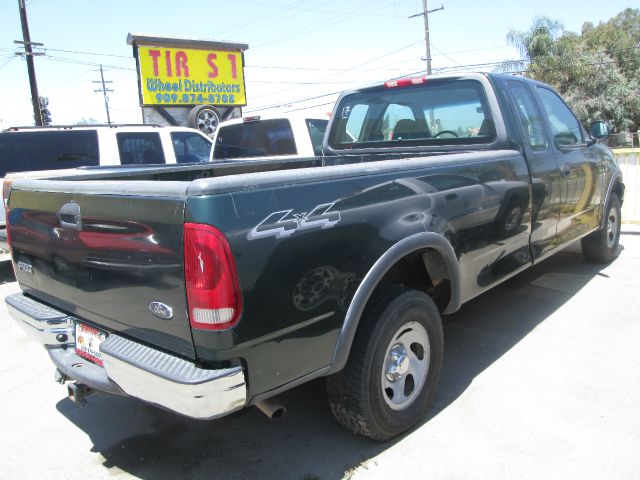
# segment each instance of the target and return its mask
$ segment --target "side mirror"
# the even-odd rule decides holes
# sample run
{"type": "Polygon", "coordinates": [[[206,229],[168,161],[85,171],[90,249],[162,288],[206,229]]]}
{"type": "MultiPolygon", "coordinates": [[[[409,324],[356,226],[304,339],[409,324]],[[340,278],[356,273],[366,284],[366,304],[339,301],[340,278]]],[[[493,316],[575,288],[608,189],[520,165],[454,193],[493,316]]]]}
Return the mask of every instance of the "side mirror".
{"type": "Polygon", "coordinates": [[[608,124],[602,121],[596,121],[591,124],[590,129],[590,133],[591,137],[597,140],[605,140],[609,138],[609,128],[608,124]]]}

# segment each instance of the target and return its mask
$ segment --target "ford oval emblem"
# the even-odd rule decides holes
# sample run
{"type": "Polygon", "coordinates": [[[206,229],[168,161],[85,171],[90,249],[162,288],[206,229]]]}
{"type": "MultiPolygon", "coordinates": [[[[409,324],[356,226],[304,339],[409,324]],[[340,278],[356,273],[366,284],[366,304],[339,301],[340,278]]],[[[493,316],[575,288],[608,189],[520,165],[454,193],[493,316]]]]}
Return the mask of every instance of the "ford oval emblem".
{"type": "Polygon", "coordinates": [[[173,309],[169,306],[161,302],[155,301],[149,304],[149,310],[156,316],[161,319],[168,320],[173,317],[173,309]]]}

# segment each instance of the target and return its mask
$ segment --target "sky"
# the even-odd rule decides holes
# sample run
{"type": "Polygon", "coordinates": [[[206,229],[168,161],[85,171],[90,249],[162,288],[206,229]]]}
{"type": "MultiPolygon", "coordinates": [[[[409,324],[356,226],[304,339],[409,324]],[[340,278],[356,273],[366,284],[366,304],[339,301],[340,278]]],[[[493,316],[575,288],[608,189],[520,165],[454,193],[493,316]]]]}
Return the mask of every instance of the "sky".
{"type": "MultiPolygon", "coordinates": [[[[138,123],[142,120],[132,47],[125,42],[128,33],[180,36],[248,44],[250,48],[245,52],[246,114],[298,111],[322,115],[330,112],[339,92],[398,77],[423,74],[426,68],[423,17],[408,18],[422,11],[422,0],[208,0],[179,2],[163,0],[26,0],[31,41],[44,43],[44,55],[34,57],[39,94],[48,97],[53,124],[71,124],[89,118],[106,123],[103,93],[96,93],[100,64],[113,92],[109,94],[111,120],[118,123],[138,123]]],[[[505,40],[510,30],[528,30],[535,16],[544,15],[561,22],[566,30],[579,33],[584,22],[598,23],[607,20],[630,6],[628,2],[617,0],[602,2],[579,0],[485,0],[428,0],[428,9],[444,8],[429,14],[432,66],[435,73],[492,70],[491,63],[519,59],[518,51],[505,40]]],[[[0,129],[21,125],[34,125],[26,62],[14,53],[21,48],[13,40],[23,40],[17,0],[0,0],[0,129]]]]}

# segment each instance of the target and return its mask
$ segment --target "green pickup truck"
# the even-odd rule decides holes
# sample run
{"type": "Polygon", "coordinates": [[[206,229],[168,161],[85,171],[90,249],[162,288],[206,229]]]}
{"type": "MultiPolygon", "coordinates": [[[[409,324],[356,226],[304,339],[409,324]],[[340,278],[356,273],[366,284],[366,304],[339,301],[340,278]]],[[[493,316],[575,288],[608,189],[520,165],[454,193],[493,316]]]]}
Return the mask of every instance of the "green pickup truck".
{"type": "Polygon", "coordinates": [[[7,213],[12,260],[22,292],[5,299],[11,315],[44,345],[72,399],[81,402],[95,390],[134,397],[192,418],[213,419],[254,404],[275,414],[274,396],[315,378],[326,377],[328,399],[336,419],[355,433],[386,441],[422,420],[435,394],[443,356],[442,316],[456,311],[465,302],[580,239],[587,259],[606,263],[617,257],[624,183],[612,153],[597,141],[609,135],[605,123],[595,122],[588,133],[558,95],[546,85],[516,77],[483,73],[396,80],[343,93],[337,102],[324,139],[323,156],[306,158],[276,158],[161,167],[114,167],[55,173],[45,179],[9,179],[7,213]]]}

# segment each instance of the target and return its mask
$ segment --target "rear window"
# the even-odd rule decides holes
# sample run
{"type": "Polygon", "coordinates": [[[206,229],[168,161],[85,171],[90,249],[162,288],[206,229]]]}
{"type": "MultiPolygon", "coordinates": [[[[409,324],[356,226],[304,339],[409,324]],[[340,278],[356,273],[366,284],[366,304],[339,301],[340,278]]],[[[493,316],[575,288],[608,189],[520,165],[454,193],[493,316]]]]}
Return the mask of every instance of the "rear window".
{"type": "Polygon", "coordinates": [[[481,144],[493,142],[496,136],[494,123],[482,84],[474,80],[428,81],[424,84],[404,87],[371,89],[344,97],[336,110],[337,114],[329,143],[335,149],[395,147],[401,145],[412,146],[481,144]]]}
{"type": "Polygon", "coordinates": [[[70,131],[36,131],[6,132],[0,134],[0,177],[4,177],[6,173],[73,168],[84,166],[94,166],[99,165],[99,154],[97,132],[92,130],[86,131],[78,130],[70,131]]]}
{"type": "Polygon", "coordinates": [[[290,155],[298,154],[291,125],[288,119],[272,119],[247,122],[219,126],[219,131],[216,140],[213,157],[216,159],[250,157],[290,155]]]}

